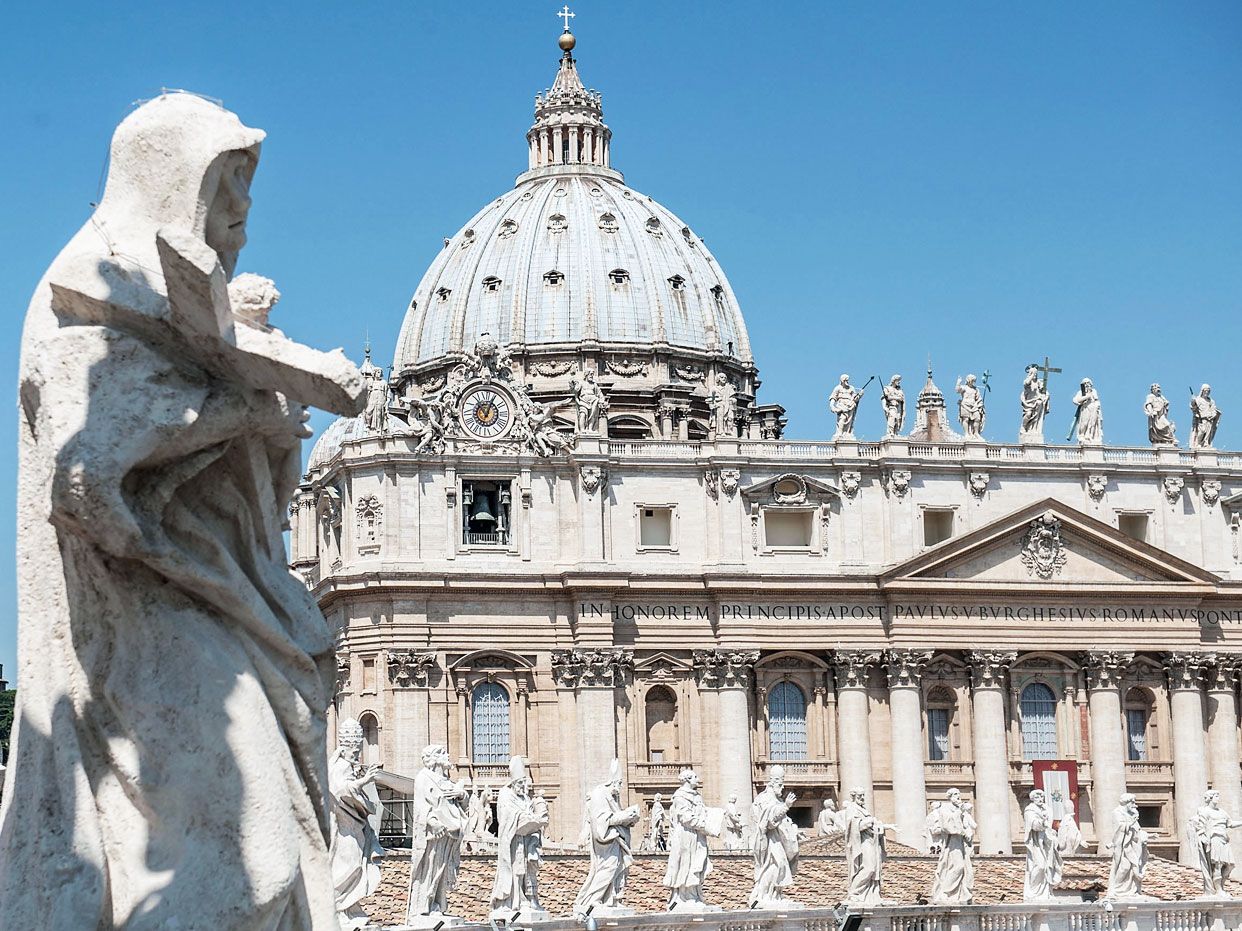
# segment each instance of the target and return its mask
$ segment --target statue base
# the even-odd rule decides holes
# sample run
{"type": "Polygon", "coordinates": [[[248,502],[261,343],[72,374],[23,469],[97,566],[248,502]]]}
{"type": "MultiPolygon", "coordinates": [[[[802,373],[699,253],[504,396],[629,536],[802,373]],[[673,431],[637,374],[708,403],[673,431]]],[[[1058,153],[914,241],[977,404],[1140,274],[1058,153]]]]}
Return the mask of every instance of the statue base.
{"type": "Polygon", "coordinates": [[[667,912],[679,914],[698,914],[719,912],[723,911],[723,907],[716,905],[711,905],[701,902],[682,902],[670,907],[667,912]]]}
{"type": "Polygon", "coordinates": [[[803,910],[808,906],[794,900],[786,898],[774,898],[770,899],[761,900],[756,904],[755,908],[762,910],[783,911],[803,910]]]}
{"type": "Polygon", "coordinates": [[[447,929],[461,926],[466,923],[465,919],[457,916],[442,914],[433,914],[429,915],[415,916],[408,919],[406,923],[398,927],[403,931],[437,931],[437,929],[447,929]]]}
{"type": "MultiPolygon", "coordinates": [[[[597,919],[609,919],[637,916],[638,912],[636,909],[620,906],[615,906],[597,905],[591,909],[589,917],[597,919]]],[[[585,920],[588,916],[584,915],[576,915],[575,918],[581,921],[585,920]]]]}
{"type": "Polygon", "coordinates": [[[515,913],[512,909],[494,909],[488,917],[493,921],[502,921],[506,923],[506,927],[513,928],[528,927],[536,923],[551,920],[553,916],[545,910],[538,908],[526,908],[515,913]]]}

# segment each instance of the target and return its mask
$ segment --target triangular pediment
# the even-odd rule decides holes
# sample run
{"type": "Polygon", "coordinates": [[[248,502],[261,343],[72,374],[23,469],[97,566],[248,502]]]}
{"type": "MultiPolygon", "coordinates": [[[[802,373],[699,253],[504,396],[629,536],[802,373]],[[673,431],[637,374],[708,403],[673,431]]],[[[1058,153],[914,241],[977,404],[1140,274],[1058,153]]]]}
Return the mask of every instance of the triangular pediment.
{"type": "Polygon", "coordinates": [[[1219,580],[1214,574],[1151,545],[1130,538],[1113,527],[1054,499],[1043,499],[955,539],[940,544],[887,571],[881,578],[887,583],[902,580],[952,581],[965,580],[982,583],[1064,584],[1069,583],[1108,585],[1131,583],[1187,584],[1212,584],[1219,580]]]}

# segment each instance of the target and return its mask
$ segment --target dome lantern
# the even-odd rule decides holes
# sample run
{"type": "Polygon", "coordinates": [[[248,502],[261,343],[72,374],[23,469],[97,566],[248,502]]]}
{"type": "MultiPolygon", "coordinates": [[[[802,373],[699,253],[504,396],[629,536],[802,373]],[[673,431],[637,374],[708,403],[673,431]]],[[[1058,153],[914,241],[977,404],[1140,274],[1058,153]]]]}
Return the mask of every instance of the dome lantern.
{"type": "Polygon", "coordinates": [[[557,41],[562,53],[557,74],[551,87],[544,93],[536,96],[534,122],[527,134],[529,154],[528,168],[534,169],[557,165],[577,165],[609,168],[611,132],[603,121],[602,96],[597,92],[587,89],[581,81],[572,52],[576,45],[576,38],[568,29],[568,19],[576,16],[566,7],[557,15],[565,19],[565,28],[557,41]]]}

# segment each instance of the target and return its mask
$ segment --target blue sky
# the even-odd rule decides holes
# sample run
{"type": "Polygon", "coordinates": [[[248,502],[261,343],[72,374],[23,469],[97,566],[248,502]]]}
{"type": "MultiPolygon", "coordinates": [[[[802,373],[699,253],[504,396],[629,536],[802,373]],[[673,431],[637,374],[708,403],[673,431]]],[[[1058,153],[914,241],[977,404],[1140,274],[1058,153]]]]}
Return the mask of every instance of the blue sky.
{"type": "MultiPolygon", "coordinates": [[[[613,161],[632,185],[680,214],[708,241],[742,302],[763,381],[761,399],[788,407],[791,436],[822,439],[832,431],[824,400],[837,373],[903,375],[917,389],[930,352],[942,389],[970,370],[992,372],[988,438],[1014,440],[1023,363],[1047,353],[1066,373],[1054,378],[1050,435],[1069,427],[1071,381],[1090,374],[1101,393],[1109,442],[1145,443],[1142,400],[1152,380],[1164,383],[1184,438],[1186,386],[1212,381],[1225,414],[1218,443],[1242,448],[1242,375],[1238,366],[1242,304],[1242,5],[1235,3],[686,3],[587,0],[573,5],[581,73],[601,92],[613,137],[613,161]]],[[[12,3],[0,44],[0,122],[8,131],[0,159],[0,294],[8,310],[0,343],[10,415],[0,420],[0,564],[13,567],[16,377],[21,318],[36,280],[97,199],[110,132],[134,102],[175,86],[211,95],[269,134],[254,187],[251,238],[240,267],[274,277],[285,296],[273,319],[296,339],[358,353],[369,329],[377,362],[388,364],[405,305],[440,244],[523,169],[533,95],[551,82],[557,64],[558,2],[483,0],[468,5],[413,2],[12,3]]],[[[0,660],[15,674],[14,572],[0,571],[0,660]]],[[[883,424],[872,391],[857,424],[862,436],[879,436],[883,424]]]]}

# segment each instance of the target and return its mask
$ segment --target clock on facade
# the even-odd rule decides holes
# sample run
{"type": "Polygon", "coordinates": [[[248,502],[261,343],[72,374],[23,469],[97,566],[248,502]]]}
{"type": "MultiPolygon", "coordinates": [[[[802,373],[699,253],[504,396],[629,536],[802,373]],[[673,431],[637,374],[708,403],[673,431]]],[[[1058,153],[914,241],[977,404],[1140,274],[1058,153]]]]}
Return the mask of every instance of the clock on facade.
{"type": "Polygon", "coordinates": [[[461,421],[464,430],[473,437],[484,440],[495,440],[506,434],[512,424],[514,405],[508,394],[493,386],[484,385],[468,390],[463,396],[461,404],[461,421]]]}

